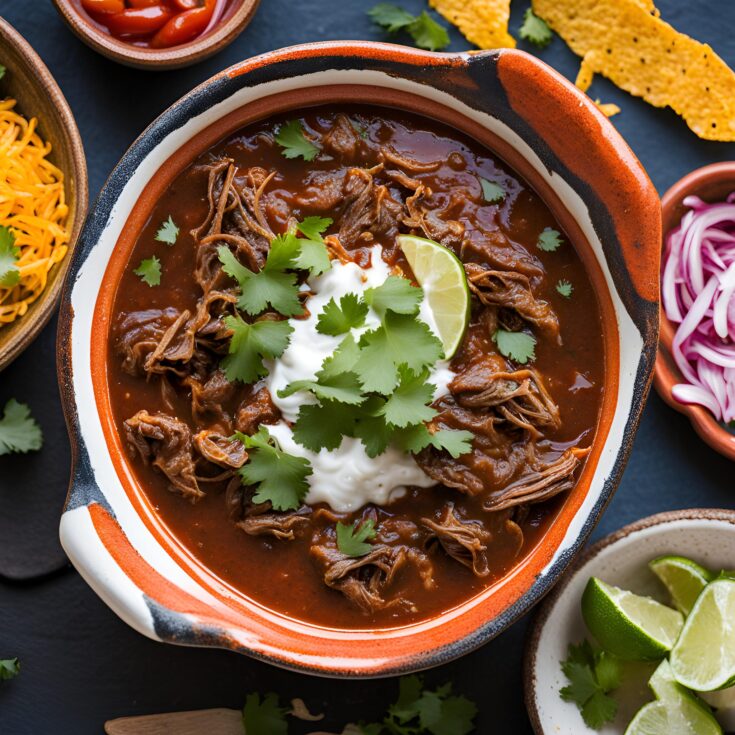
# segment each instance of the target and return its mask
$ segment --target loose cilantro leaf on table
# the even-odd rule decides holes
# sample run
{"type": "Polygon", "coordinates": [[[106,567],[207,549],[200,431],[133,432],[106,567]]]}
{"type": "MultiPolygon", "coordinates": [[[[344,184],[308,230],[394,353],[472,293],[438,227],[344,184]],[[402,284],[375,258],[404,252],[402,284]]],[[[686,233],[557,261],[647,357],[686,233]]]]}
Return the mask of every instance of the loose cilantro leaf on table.
{"type": "Polygon", "coordinates": [[[174,222],[170,215],[167,220],[162,223],[155,236],[155,240],[165,243],[172,247],[176,243],[179,233],[179,229],[174,222]]]}
{"type": "Polygon", "coordinates": [[[566,298],[570,298],[573,292],[573,288],[572,284],[568,281],[564,280],[559,280],[556,285],[556,291],[561,295],[566,298]]]}
{"type": "Polygon", "coordinates": [[[279,397],[287,397],[299,391],[310,391],[319,399],[338,401],[345,404],[356,405],[362,402],[365,397],[362,392],[361,386],[356,374],[351,372],[344,372],[331,375],[320,376],[317,380],[302,380],[294,381],[278,392],[279,397]]]}
{"type": "Polygon", "coordinates": [[[318,318],[316,329],[319,333],[335,336],[349,332],[353,328],[363,327],[369,306],[354,293],[348,293],[341,297],[339,304],[333,298],[326,304],[318,318]]]}
{"type": "Polygon", "coordinates": [[[551,41],[553,37],[552,31],[546,22],[541,18],[535,15],[532,9],[528,8],[525,12],[523,22],[519,30],[519,34],[521,38],[535,45],[540,48],[545,48],[551,41]]]}
{"type": "Polygon", "coordinates": [[[554,252],[560,247],[563,241],[559,232],[551,228],[546,227],[540,234],[537,243],[537,247],[545,252],[554,252]]]}
{"type": "Polygon", "coordinates": [[[365,555],[371,551],[372,545],[366,542],[372,540],[376,537],[375,526],[375,522],[371,519],[367,519],[360,526],[356,520],[352,526],[338,522],[336,527],[337,539],[337,545],[340,552],[349,557],[360,557],[365,555]]]}
{"type": "Polygon", "coordinates": [[[0,681],[10,680],[18,675],[20,671],[20,663],[18,658],[13,658],[9,659],[0,659],[0,681]]]}
{"type": "Polygon", "coordinates": [[[302,123],[298,120],[292,120],[281,125],[275,137],[276,143],[283,148],[282,154],[285,158],[290,159],[300,157],[307,161],[313,161],[320,149],[316,145],[306,138],[302,123]]]}
{"type": "Polygon", "coordinates": [[[15,246],[15,235],[7,226],[0,226],[0,287],[10,288],[18,284],[20,280],[20,273],[16,264],[20,254],[20,249],[15,246]]]}
{"type": "Polygon", "coordinates": [[[323,234],[334,221],[330,218],[325,218],[317,216],[311,216],[305,218],[302,222],[297,223],[296,227],[298,231],[310,240],[323,243],[323,234]]]}
{"type": "Polygon", "coordinates": [[[442,49],[449,45],[450,41],[446,28],[439,24],[424,10],[420,15],[415,16],[398,6],[388,3],[380,3],[367,12],[373,21],[391,34],[404,31],[410,35],[417,46],[433,51],[442,49]]]}
{"type": "Polygon", "coordinates": [[[382,319],[388,310],[398,314],[416,315],[423,297],[422,289],[413,285],[408,279],[396,276],[389,276],[384,283],[377,287],[367,289],[364,296],[366,301],[382,319]]]}
{"type": "Polygon", "coordinates": [[[227,377],[231,382],[238,381],[250,383],[268,374],[262,359],[267,358],[273,359],[278,357],[286,350],[293,327],[286,321],[275,321],[265,320],[248,324],[238,315],[224,317],[225,326],[233,332],[229,348],[229,354],[221,363],[227,377]]]}
{"type": "Polygon", "coordinates": [[[402,365],[399,369],[399,382],[377,414],[384,416],[387,422],[393,426],[400,428],[430,420],[436,415],[436,410],[428,405],[432,400],[435,389],[434,385],[427,382],[428,376],[427,370],[417,375],[402,365]]]}
{"type": "Polygon", "coordinates": [[[29,407],[11,398],[4,407],[3,416],[0,420],[0,456],[12,453],[24,453],[39,450],[43,443],[43,436],[39,425],[33,418],[29,407]]]}
{"type": "Polygon", "coordinates": [[[525,332],[513,332],[499,329],[493,334],[493,339],[496,343],[501,354],[521,364],[525,364],[535,359],[535,352],[536,338],[525,332]]]}
{"type": "Polygon", "coordinates": [[[499,203],[503,201],[505,197],[505,190],[496,182],[481,178],[480,181],[484,200],[490,203],[499,203]]]}
{"type": "Polygon", "coordinates": [[[613,720],[617,711],[617,702],[607,695],[620,686],[621,678],[620,664],[615,657],[602,650],[595,650],[586,640],[578,645],[570,644],[567,658],[562,664],[562,670],[570,684],[559,691],[562,699],[575,703],[579,709],[586,724],[594,729],[600,729],[604,724],[613,720]]]}
{"type": "Polygon", "coordinates": [[[262,699],[258,693],[247,694],[246,702],[242,714],[242,721],[245,731],[249,735],[288,735],[288,725],[286,719],[288,708],[280,707],[278,696],[273,693],[266,694],[262,699]]]}
{"type": "Polygon", "coordinates": [[[140,279],[150,287],[152,287],[160,285],[162,272],[161,263],[157,256],[154,255],[150,258],[142,260],[137,269],[132,272],[141,278],[140,279]]]}
{"type": "Polygon", "coordinates": [[[244,485],[257,485],[257,489],[253,497],[253,502],[260,503],[270,501],[275,511],[295,510],[300,506],[309,489],[309,485],[306,478],[312,474],[312,467],[307,459],[290,455],[280,449],[266,427],[261,425],[257,433],[250,437],[237,431],[235,437],[240,440],[249,451],[248,462],[238,470],[244,485]]]}

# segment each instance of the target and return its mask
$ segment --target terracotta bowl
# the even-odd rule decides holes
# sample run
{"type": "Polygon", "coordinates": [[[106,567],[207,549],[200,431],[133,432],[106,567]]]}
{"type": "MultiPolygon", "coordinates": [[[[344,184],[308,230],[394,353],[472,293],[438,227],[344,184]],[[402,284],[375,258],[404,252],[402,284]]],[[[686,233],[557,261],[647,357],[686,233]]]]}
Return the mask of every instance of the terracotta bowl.
{"type": "MultiPolygon", "coordinates": [[[[627,664],[622,687],[614,693],[620,707],[615,720],[598,731],[586,726],[575,704],[563,701],[558,691],[568,683],[560,668],[570,643],[578,644],[586,637],[591,640],[582,618],[580,604],[582,593],[590,576],[597,576],[607,583],[658,599],[665,604],[669,604],[664,588],[646,565],[657,556],[672,554],[690,558],[715,571],[732,568],[735,557],[735,510],[692,509],[658,514],[633,523],[604,538],[583,554],[538,610],[527,638],[524,662],[524,684],[527,710],[536,735],[623,735],[627,725],[641,706],[654,698],[646,683],[657,664],[627,664]]],[[[724,711],[717,714],[729,733],[735,726],[735,711],[724,711]]]]}
{"type": "Polygon", "coordinates": [[[86,212],[88,199],[86,163],[81,139],[73,116],[66,100],[46,66],[23,37],[0,16],[0,47],[2,51],[0,62],[7,68],[0,85],[1,98],[12,97],[18,101],[16,109],[27,118],[37,117],[39,135],[53,144],[50,160],[64,172],[66,200],[69,206],[69,224],[71,231],[68,255],[51,271],[45,290],[22,317],[7,326],[0,327],[0,371],[14,360],[35,338],[51,317],[58,301],[64,277],[69,268],[86,212]]]}
{"type": "MultiPolygon", "coordinates": [[[[670,353],[676,329],[661,308],[660,321],[660,350],[656,361],[654,381],[656,390],[666,403],[689,418],[697,434],[707,443],[722,455],[735,460],[735,435],[720,425],[708,410],[698,405],[688,405],[678,402],[672,394],[672,387],[684,380],[670,353]]],[[[662,197],[663,230],[664,236],[677,225],[687,210],[681,202],[689,195],[696,195],[708,202],[722,201],[735,190],[735,161],[713,164],[697,169],[686,175],[671,187],[662,197]]]]}
{"type": "Polygon", "coordinates": [[[101,26],[95,23],[82,8],[79,0],[53,0],[55,6],[71,30],[85,43],[99,53],[121,64],[137,68],[159,70],[179,68],[199,62],[219,52],[227,46],[245,29],[252,19],[258,7],[260,0],[232,0],[222,19],[212,31],[190,42],[165,49],[152,49],[139,47],[114,38],[101,26]]]}
{"type": "Polygon", "coordinates": [[[146,130],[113,171],[87,223],[66,289],[58,348],[65,406],[75,453],[74,477],[61,525],[61,540],[73,563],[104,600],[133,627],[156,640],[230,648],[290,668],[323,675],[368,677],[394,674],[440,664],[476,648],[506,628],[550,590],[586,538],[613,493],[625,464],[650,382],[657,341],[660,213],[658,196],[642,168],[619,135],[588,98],[542,62],[522,52],[505,50],[472,54],[437,54],[386,44],[339,42],[301,46],[277,51],[241,63],[212,78],[171,107],[146,130]],[[105,366],[107,332],[117,276],[157,198],[171,180],[201,152],[242,125],[285,111],[317,104],[362,102],[409,110],[454,126],[493,150],[532,185],[546,201],[585,262],[604,315],[606,378],[602,412],[592,450],[580,479],[543,538],[507,576],[463,604],[423,622],[387,630],[333,630],[290,619],[233,590],[191,559],[160,521],[130,471],[111,416],[105,366]]]}

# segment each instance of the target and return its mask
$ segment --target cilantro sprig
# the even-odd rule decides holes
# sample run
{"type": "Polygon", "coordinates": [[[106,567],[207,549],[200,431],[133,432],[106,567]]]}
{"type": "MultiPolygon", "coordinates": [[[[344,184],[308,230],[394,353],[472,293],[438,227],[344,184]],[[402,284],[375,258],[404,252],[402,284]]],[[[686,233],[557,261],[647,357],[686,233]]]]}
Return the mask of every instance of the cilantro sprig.
{"type": "Polygon", "coordinates": [[[20,255],[20,248],[15,246],[15,236],[12,230],[5,226],[0,226],[0,287],[4,287],[8,288],[16,286],[20,280],[20,272],[17,266],[17,262],[20,255]]]}
{"type": "Polygon", "coordinates": [[[532,9],[528,8],[525,12],[522,25],[519,30],[519,34],[521,38],[535,45],[541,49],[545,48],[552,40],[553,34],[546,21],[534,14],[532,9]]]}
{"type": "Polygon", "coordinates": [[[20,663],[18,658],[13,658],[9,659],[0,659],[0,682],[9,680],[15,678],[20,672],[20,663]]]}
{"type": "Polygon", "coordinates": [[[338,522],[336,526],[337,546],[340,552],[347,556],[355,558],[363,556],[371,552],[372,546],[368,541],[374,540],[376,536],[375,523],[372,519],[367,519],[360,524],[357,520],[351,525],[349,525],[338,522]]]}
{"type": "Polygon", "coordinates": [[[368,305],[352,292],[341,297],[339,304],[332,298],[325,306],[318,318],[316,327],[317,331],[323,334],[335,336],[347,333],[352,329],[363,326],[368,312],[368,305]]]}
{"type": "Polygon", "coordinates": [[[150,287],[152,287],[160,285],[162,273],[161,263],[158,257],[154,255],[151,258],[143,259],[137,268],[132,272],[150,287]]]}
{"type": "Polygon", "coordinates": [[[168,219],[161,224],[155,236],[155,240],[165,243],[170,246],[172,246],[176,243],[179,233],[179,228],[174,222],[171,215],[169,215],[168,219]]]}
{"type": "Polygon", "coordinates": [[[588,641],[584,640],[580,645],[569,644],[567,659],[562,663],[562,671],[570,683],[559,691],[563,700],[575,703],[580,710],[583,719],[588,726],[594,729],[600,729],[604,724],[613,720],[617,712],[618,704],[609,694],[620,686],[621,678],[620,662],[612,655],[602,650],[595,650],[588,641]]]}
{"type": "Polygon", "coordinates": [[[252,733],[256,735],[288,735],[288,725],[285,717],[290,710],[279,705],[279,697],[274,693],[268,693],[262,697],[257,693],[251,693],[246,696],[246,701],[242,714],[242,721],[245,733],[252,733]]]}
{"type": "Polygon", "coordinates": [[[31,414],[30,408],[26,405],[18,402],[14,399],[10,399],[5,405],[2,418],[0,422],[0,456],[12,453],[25,453],[38,450],[42,447],[43,439],[41,428],[31,414]]]}
{"type": "Polygon", "coordinates": [[[450,39],[446,28],[434,20],[425,10],[417,17],[400,7],[390,3],[378,3],[368,13],[369,17],[378,25],[391,34],[403,31],[407,33],[418,47],[434,51],[441,50],[449,45],[450,39]]]}
{"type": "Polygon", "coordinates": [[[238,381],[248,384],[268,374],[263,359],[274,359],[281,356],[287,347],[293,328],[287,321],[276,321],[264,320],[246,324],[240,315],[231,315],[224,318],[225,325],[232,333],[228,356],[220,363],[227,377],[231,382],[238,381]]]}
{"type": "Polygon", "coordinates": [[[307,161],[313,161],[320,151],[318,147],[306,137],[302,123],[298,120],[292,120],[281,125],[275,137],[275,141],[282,149],[282,155],[288,159],[292,159],[300,157],[307,161]]]}

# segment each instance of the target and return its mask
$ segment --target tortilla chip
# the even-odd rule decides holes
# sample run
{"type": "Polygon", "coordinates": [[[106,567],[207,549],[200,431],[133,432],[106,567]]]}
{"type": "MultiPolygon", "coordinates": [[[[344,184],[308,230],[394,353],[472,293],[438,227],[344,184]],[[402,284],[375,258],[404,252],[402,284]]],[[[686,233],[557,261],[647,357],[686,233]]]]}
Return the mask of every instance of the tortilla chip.
{"type": "Polygon", "coordinates": [[[584,84],[590,82],[592,73],[601,73],[618,86],[656,106],[673,108],[699,137],[710,140],[735,141],[735,74],[709,46],[678,32],[652,12],[650,0],[533,0],[533,10],[551,26],[584,61],[577,80],[584,84]]]}
{"type": "Polygon", "coordinates": [[[602,103],[599,99],[595,99],[595,104],[598,108],[605,116],[609,118],[620,113],[622,109],[614,103],[602,103]]]}
{"type": "Polygon", "coordinates": [[[588,90],[592,83],[594,75],[594,71],[591,65],[587,61],[586,57],[583,58],[574,84],[582,91],[585,92],[588,90]]]}
{"type": "Polygon", "coordinates": [[[516,47],[516,40],[508,33],[508,27],[510,12],[510,0],[430,0],[430,5],[460,30],[467,40],[483,49],[504,48],[512,48],[516,47]]]}

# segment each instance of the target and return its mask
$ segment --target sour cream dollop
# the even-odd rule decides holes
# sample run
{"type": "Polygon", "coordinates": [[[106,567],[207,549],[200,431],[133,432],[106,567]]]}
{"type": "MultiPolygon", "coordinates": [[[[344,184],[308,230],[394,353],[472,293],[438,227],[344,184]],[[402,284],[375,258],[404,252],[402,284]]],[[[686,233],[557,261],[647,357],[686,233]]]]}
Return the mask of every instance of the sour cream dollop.
{"type": "MultiPolygon", "coordinates": [[[[334,450],[311,451],[295,442],[289,423],[297,419],[300,406],[316,401],[310,393],[299,392],[282,399],[277,393],[293,381],[313,379],[327,357],[331,356],[345,336],[324,335],[315,330],[319,315],[332,297],[336,300],[349,293],[362,295],[366,289],[381,286],[391,274],[391,269],[382,257],[382,247],[374,246],[371,250],[370,266],[364,269],[354,263],[334,263],[328,272],[308,280],[308,286],[313,295],[308,298],[309,318],[291,320],[293,331],[289,346],[279,359],[266,364],[270,372],[265,380],[273,401],[286,420],[267,428],[285,452],[308,459],[313,471],[308,480],[310,488],[306,498],[308,504],[324,502],[337,512],[351,512],[369,503],[384,505],[405,494],[406,486],[428,487],[437,484],[421,470],[411,455],[390,447],[382,454],[374,458],[369,458],[360,439],[344,437],[340,446],[334,450]]],[[[434,399],[449,392],[448,386],[455,374],[450,370],[448,361],[439,361],[431,371],[430,380],[436,387],[434,399]]],[[[381,323],[376,313],[370,308],[363,327],[351,330],[356,340],[366,331],[377,327],[381,323]]],[[[431,311],[424,298],[418,315],[436,335],[437,331],[431,311]]]]}

